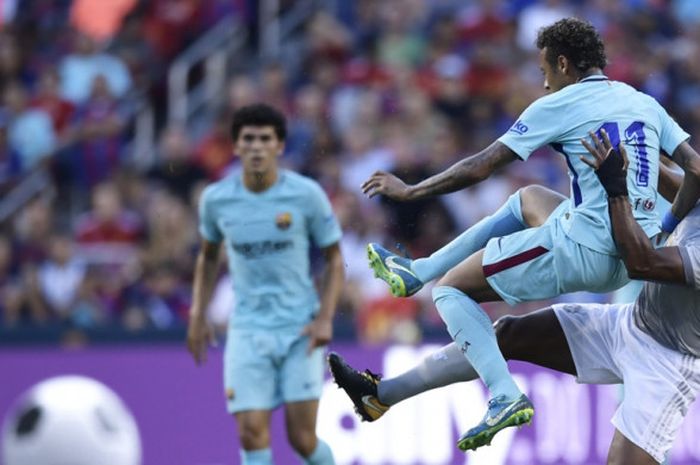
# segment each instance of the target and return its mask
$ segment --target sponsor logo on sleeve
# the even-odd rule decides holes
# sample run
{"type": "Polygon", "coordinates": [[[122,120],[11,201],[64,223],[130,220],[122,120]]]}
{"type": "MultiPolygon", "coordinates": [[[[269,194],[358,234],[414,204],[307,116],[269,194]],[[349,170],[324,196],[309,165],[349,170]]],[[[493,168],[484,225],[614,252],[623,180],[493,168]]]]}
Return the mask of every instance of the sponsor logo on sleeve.
{"type": "Polygon", "coordinates": [[[509,132],[513,132],[517,134],[522,135],[526,133],[529,129],[527,125],[525,125],[521,120],[517,120],[514,124],[509,130],[509,132]]]}

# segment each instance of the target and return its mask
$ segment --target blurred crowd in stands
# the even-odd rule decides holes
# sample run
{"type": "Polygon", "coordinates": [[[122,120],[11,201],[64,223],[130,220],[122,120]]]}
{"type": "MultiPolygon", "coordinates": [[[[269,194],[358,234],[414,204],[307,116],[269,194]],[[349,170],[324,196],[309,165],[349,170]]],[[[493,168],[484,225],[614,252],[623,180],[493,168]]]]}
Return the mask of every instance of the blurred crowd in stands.
{"type": "MultiPolygon", "coordinates": [[[[366,266],[365,243],[402,244],[412,256],[428,255],[464,229],[495,210],[515,189],[535,182],[569,194],[565,162],[545,148],[525,163],[518,162],[481,185],[437,199],[405,204],[363,197],[359,185],[375,170],[390,170],[408,182],[416,182],[487,146],[508,129],[521,111],[544,92],[534,42],[538,28],[571,14],[592,21],[605,39],[609,62],[606,73],[611,79],[622,80],[657,98],[694,138],[700,135],[700,10],[694,0],[391,0],[321,1],[288,42],[296,47],[289,56],[257,58],[255,36],[248,36],[249,55],[231,70],[226,92],[194,126],[166,120],[165,77],[173,59],[221,18],[232,15],[253,30],[259,30],[256,9],[261,2],[241,0],[116,0],[111,22],[94,12],[107,7],[99,0],[28,0],[0,17],[0,190],[4,202],[24,179],[39,171],[51,174],[45,190],[0,223],[0,338],[33,328],[58,328],[72,334],[108,329],[129,334],[170,331],[179,338],[186,323],[194,259],[198,245],[196,202],[203,186],[236,169],[227,123],[233,109],[259,100],[274,104],[288,115],[288,139],[283,164],[318,180],[328,193],[344,229],[343,250],[347,265],[347,282],[335,330],[368,343],[409,342],[444,333],[427,289],[410,299],[394,299],[366,266]],[[129,140],[134,106],[143,98],[154,104],[159,116],[157,150],[149,167],[132,163],[129,140]]],[[[211,305],[211,321],[223,329],[232,298],[227,276],[222,275],[211,305]]],[[[543,303],[514,306],[487,304],[491,316],[530,311],[543,303]]],[[[283,11],[294,9],[295,1],[281,1],[283,11]]]]}

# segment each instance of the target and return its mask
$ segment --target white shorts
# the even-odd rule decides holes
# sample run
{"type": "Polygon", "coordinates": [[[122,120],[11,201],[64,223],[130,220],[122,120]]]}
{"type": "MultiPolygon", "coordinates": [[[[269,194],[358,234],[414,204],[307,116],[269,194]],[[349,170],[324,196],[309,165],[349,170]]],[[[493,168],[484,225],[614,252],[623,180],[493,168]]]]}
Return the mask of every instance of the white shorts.
{"type": "Polygon", "coordinates": [[[670,449],[684,417],[700,388],[700,359],[664,347],[647,334],[638,328],[634,320],[632,304],[608,304],[557,304],[552,307],[563,329],[571,351],[580,383],[593,384],[607,384],[624,383],[624,398],[613,416],[612,423],[625,437],[651,455],[657,461],[662,462],[670,449]]]}

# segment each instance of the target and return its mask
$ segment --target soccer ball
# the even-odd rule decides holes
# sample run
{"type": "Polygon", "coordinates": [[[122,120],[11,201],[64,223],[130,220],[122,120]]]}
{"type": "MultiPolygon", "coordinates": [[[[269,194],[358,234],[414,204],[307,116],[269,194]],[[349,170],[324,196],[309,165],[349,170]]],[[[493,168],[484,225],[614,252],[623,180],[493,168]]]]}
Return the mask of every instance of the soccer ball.
{"type": "Polygon", "coordinates": [[[137,426],[133,417],[116,394],[106,386],[90,378],[79,376],[61,376],[40,382],[23,395],[13,411],[8,414],[3,425],[2,438],[2,456],[4,465],[139,465],[141,461],[141,445],[137,426]]]}

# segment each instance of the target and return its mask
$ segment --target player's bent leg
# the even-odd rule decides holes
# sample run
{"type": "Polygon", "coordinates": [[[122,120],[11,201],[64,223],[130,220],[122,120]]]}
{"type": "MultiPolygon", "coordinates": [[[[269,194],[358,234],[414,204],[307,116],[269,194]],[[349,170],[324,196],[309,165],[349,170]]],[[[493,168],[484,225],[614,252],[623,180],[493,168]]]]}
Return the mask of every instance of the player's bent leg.
{"type": "Polygon", "coordinates": [[[528,227],[536,227],[544,224],[552,213],[567,197],[557,192],[540,185],[530,185],[520,189],[520,196],[522,216],[524,221],[528,227]]]}
{"type": "Polygon", "coordinates": [[[660,463],[644,450],[625,437],[620,431],[616,429],[610,447],[607,460],[607,465],[657,465],[660,463]]]}
{"type": "Polygon", "coordinates": [[[316,436],[316,426],[318,407],[318,400],[307,400],[309,401],[292,402],[285,404],[285,417],[287,434],[289,442],[292,447],[301,457],[304,462],[309,465],[334,465],[335,462],[329,446],[316,436]]]}
{"type": "Polygon", "coordinates": [[[565,334],[553,309],[549,307],[523,316],[504,316],[493,323],[500,349],[506,359],[525,361],[544,367],[570,374],[576,375],[575,365],[565,334]]]}
{"type": "Polygon", "coordinates": [[[446,324],[450,335],[487,386],[491,397],[488,404],[488,409],[481,422],[462,436],[456,445],[462,450],[474,449],[490,443],[494,435],[504,428],[530,422],[534,412],[533,406],[525,394],[520,391],[509,372],[506,362],[500,351],[491,320],[478,304],[477,300],[496,300],[497,296],[486,281],[481,264],[484,251],[479,251],[453,269],[444,277],[433,290],[433,298],[441,317],[446,324]]]}

